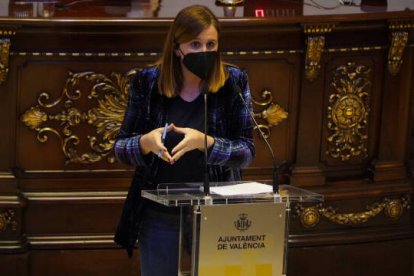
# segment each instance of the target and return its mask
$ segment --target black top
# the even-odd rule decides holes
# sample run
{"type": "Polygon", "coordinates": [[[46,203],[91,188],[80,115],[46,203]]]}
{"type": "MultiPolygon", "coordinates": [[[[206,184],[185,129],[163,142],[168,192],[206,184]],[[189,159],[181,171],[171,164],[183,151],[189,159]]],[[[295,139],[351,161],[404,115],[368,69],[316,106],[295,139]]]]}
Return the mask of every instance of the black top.
{"type": "MultiPolygon", "coordinates": [[[[203,181],[204,171],[204,155],[202,151],[196,149],[185,153],[172,165],[160,159],[157,172],[155,178],[154,184],[167,183],[199,182],[203,181]]],[[[174,123],[175,126],[192,128],[200,131],[204,133],[204,101],[201,93],[197,98],[188,103],[179,96],[167,100],[166,104],[167,108],[166,122],[169,124],[174,123]]],[[[179,208],[175,208],[167,207],[151,201],[143,199],[146,203],[147,211],[157,212],[157,216],[162,216],[162,214],[174,214],[179,215],[179,208]]],[[[164,144],[172,156],[171,150],[184,138],[185,135],[171,131],[167,133],[164,144]]]]}
{"type": "MultiPolygon", "coordinates": [[[[204,165],[203,152],[197,149],[195,149],[186,153],[172,165],[160,160],[156,179],[155,183],[199,182],[203,181],[204,169],[204,165]]],[[[198,130],[204,133],[204,103],[202,93],[197,98],[190,102],[187,102],[178,96],[168,100],[167,119],[168,124],[174,123],[175,126],[184,128],[186,127],[198,130]]],[[[172,156],[171,150],[184,138],[184,134],[177,133],[172,131],[168,132],[164,144],[172,156]]]]}

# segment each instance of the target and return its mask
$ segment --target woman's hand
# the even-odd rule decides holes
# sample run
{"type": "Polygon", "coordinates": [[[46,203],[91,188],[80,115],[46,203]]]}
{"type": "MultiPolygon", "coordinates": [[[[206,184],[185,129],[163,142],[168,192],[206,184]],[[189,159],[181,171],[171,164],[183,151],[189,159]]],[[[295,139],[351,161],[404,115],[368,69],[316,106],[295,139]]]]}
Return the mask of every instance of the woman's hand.
{"type": "MultiPolygon", "coordinates": [[[[162,126],[161,128],[157,128],[148,133],[141,136],[140,142],[141,152],[145,155],[151,152],[157,155],[161,152],[160,158],[169,163],[172,164],[172,158],[167,149],[162,142],[162,136],[164,128],[162,126]]],[[[167,128],[167,132],[171,131],[174,127],[171,123],[167,128]]]]}
{"type": "MultiPolygon", "coordinates": [[[[183,128],[177,127],[172,124],[172,131],[179,133],[184,135],[184,138],[173,148],[171,152],[172,156],[172,163],[176,162],[182,156],[187,152],[192,150],[197,149],[204,152],[204,140],[205,134],[197,130],[190,128],[183,128]]],[[[207,136],[207,148],[210,148],[214,143],[214,138],[210,136],[207,136]]]]}

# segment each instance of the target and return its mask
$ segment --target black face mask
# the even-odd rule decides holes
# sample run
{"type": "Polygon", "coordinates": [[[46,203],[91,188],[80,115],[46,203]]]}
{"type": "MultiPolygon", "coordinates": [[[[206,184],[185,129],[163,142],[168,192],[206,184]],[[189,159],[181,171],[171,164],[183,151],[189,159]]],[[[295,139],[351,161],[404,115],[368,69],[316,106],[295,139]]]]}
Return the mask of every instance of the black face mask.
{"type": "Polygon", "coordinates": [[[183,62],[187,69],[197,76],[201,79],[205,81],[209,79],[216,60],[218,53],[217,51],[208,51],[206,52],[199,52],[189,53],[184,55],[183,62]]]}

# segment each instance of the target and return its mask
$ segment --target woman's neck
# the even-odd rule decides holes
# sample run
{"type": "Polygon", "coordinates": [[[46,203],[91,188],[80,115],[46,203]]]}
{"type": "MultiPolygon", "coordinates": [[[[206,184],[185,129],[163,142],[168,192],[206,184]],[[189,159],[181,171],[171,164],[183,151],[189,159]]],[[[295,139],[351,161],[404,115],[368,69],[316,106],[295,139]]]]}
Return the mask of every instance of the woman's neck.
{"type": "Polygon", "coordinates": [[[200,84],[201,80],[185,68],[183,68],[183,86],[180,92],[180,96],[183,100],[188,101],[192,101],[199,96],[200,92],[200,84]]]}

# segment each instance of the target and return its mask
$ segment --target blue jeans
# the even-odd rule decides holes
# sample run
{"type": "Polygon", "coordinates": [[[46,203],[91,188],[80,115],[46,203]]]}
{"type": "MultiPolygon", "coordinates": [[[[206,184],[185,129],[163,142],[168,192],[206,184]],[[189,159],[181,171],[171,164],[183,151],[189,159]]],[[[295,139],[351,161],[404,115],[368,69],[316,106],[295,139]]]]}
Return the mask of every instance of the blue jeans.
{"type": "Polygon", "coordinates": [[[146,208],[143,212],[143,214],[139,230],[138,241],[140,257],[141,276],[178,276],[178,266],[180,218],[179,213],[171,213],[152,210],[150,208],[146,208]]]}

